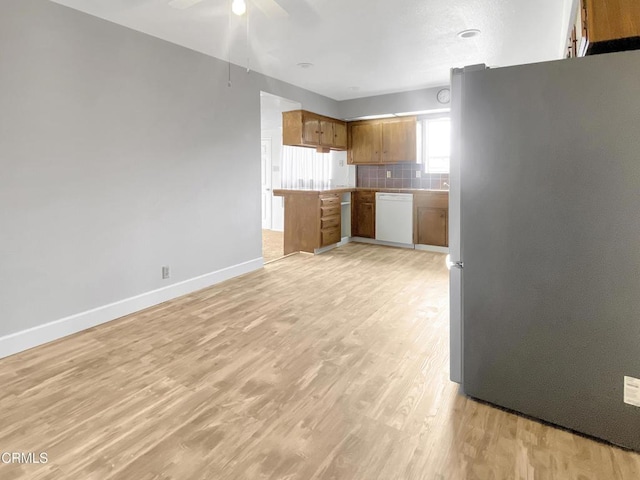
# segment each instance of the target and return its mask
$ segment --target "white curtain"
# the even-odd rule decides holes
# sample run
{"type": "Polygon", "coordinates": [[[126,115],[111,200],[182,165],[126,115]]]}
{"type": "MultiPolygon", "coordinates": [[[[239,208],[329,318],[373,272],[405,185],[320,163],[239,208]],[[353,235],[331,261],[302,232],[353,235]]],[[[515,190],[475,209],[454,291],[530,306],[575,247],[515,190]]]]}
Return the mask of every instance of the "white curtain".
{"type": "Polygon", "coordinates": [[[313,148],[308,148],[289,146],[283,146],[282,151],[282,188],[297,189],[323,189],[332,187],[332,162],[330,153],[317,153],[313,148]]]}

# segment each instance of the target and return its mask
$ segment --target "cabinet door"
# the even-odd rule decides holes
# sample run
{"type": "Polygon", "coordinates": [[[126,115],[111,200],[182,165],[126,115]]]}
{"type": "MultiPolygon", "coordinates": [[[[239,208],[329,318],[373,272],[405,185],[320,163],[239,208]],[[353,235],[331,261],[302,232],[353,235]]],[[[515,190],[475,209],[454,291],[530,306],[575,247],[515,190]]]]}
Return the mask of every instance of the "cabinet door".
{"type": "Polygon", "coordinates": [[[360,221],[361,236],[368,238],[375,238],[375,203],[362,203],[359,211],[360,221]]]}
{"type": "Polygon", "coordinates": [[[626,38],[631,38],[640,36],[640,3],[636,0],[585,0],[586,17],[588,26],[589,38],[590,43],[595,43],[609,41],[626,38]]]}
{"type": "Polygon", "coordinates": [[[332,121],[323,119],[319,121],[320,129],[320,145],[324,146],[333,147],[334,145],[334,124],[332,121]]]}
{"type": "Polygon", "coordinates": [[[355,123],[350,125],[350,152],[348,158],[348,163],[353,164],[371,164],[380,163],[380,123],[370,122],[364,123],[355,123]]]}
{"type": "Polygon", "coordinates": [[[360,193],[355,191],[352,195],[352,236],[356,236],[368,238],[375,238],[375,206],[374,193],[371,192],[360,193]]]}
{"type": "Polygon", "coordinates": [[[306,113],[303,118],[303,143],[311,145],[320,145],[320,122],[318,118],[310,115],[306,113]]]}
{"type": "Polygon", "coordinates": [[[416,136],[417,121],[415,117],[409,117],[396,120],[384,121],[382,124],[382,163],[411,162],[416,162],[417,158],[416,149],[417,151],[416,136]]]}
{"type": "Polygon", "coordinates": [[[439,246],[448,246],[447,229],[448,214],[447,209],[428,207],[418,207],[417,212],[417,222],[418,238],[417,240],[419,244],[439,246]]]}
{"type": "Polygon", "coordinates": [[[302,113],[299,109],[295,111],[282,112],[283,134],[283,145],[299,146],[302,142],[302,130],[303,126],[302,113]]]}
{"type": "Polygon", "coordinates": [[[345,123],[335,122],[333,125],[333,146],[338,149],[347,149],[347,127],[345,123]]]}

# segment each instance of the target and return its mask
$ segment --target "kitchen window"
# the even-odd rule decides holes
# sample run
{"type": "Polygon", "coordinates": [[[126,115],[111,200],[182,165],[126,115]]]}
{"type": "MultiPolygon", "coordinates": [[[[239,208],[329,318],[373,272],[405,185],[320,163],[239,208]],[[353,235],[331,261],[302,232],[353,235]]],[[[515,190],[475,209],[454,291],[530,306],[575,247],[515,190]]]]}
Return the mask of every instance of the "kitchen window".
{"type": "Polygon", "coordinates": [[[282,188],[295,189],[323,189],[332,187],[332,165],[330,153],[317,153],[315,149],[292,146],[282,146],[282,188]]]}
{"type": "Polygon", "coordinates": [[[418,155],[419,161],[423,164],[425,173],[434,174],[448,174],[450,161],[450,133],[451,129],[449,117],[439,117],[437,118],[425,118],[418,121],[418,155]]]}

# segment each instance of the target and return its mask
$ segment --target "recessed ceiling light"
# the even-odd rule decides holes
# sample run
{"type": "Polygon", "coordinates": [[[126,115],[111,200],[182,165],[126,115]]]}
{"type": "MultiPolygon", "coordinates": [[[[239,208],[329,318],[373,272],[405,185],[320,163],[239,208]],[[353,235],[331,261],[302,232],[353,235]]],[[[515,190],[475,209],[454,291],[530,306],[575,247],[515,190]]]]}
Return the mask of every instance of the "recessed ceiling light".
{"type": "Polygon", "coordinates": [[[349,89],[347,90],[354,91],[359,91],[360,89],[360,87],[356,86],[351,86],[347,88],[349,89]]]}
{"type": "Polygon", "coordinates": [[[460,32],[456,35],[460,38],[466,39],[475,37],[479,35],[480,35],[481,31],[477,29],[468,29],[460,32]]]}
{"type": "Polygon", "coordinates": [[[314,66],[312,63],[306,62],[301,62],[296,65],[301,68],[306,69],[310,68],[314,66]]]}
{"type": "Polygon", "coordinates": [[[232,5],[232,12],[236,15],[241,16],[245,14],[247,9],[246,4],[244,0],[233,0],[232,5]]]}

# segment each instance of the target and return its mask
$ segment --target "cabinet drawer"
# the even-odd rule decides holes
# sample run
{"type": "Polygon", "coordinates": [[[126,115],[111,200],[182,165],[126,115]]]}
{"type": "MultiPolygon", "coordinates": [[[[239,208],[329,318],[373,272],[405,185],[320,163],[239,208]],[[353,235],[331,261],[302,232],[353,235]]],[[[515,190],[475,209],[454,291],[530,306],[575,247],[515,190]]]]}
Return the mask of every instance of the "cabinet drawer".
{"type": "Polygon", "coordinates": [[[334,227],[321,230],[321,247],[337,243],[341,240],[341,234],[340,227],[334,227]]]}
{"type": "Polygon", "coordinates": [[[448,194],[434,193],[419,193],[414,195],[414,208],[417,207],[445,208],[446,210],[448,207],[449,199],[448,194]]]}
{"type": "Polygon", "coordinates": [[[335,205],[325,206],[321,206],[321,218],[324,219],[324,218],[336,215],[340,215],[340,212],[341,208],[339,202],[335,205]]]}
{"type": "Polygon", "coordinates": [[[321,202],[321,206],[325,207],[326,206],[330,206],[339,205],[340,203],[340,197],[337,195],[333,195],[329,196],[321,196],[320,198],[321,202]]]}
{"type": "Polygon", "coordinates": [[[321,219],[321,229],[326,229],[334,227],[339,227],[341,222],[341,217],[337,215],[329,217],[326,217],[321,219]]]}
{"type": "Polygon", "coordinates": [[[372,192],[366,191],[359,191],[358,193],[357,191],[358,199],[359,201],[363,203],[374,203],[375,201],[375,192],[371,191],[372,192]]]}

